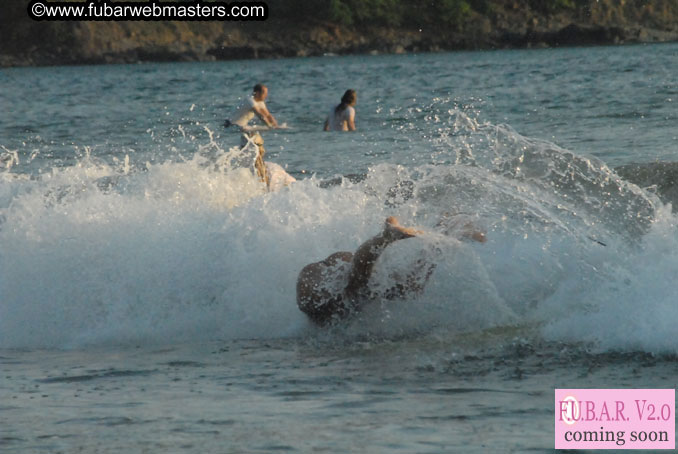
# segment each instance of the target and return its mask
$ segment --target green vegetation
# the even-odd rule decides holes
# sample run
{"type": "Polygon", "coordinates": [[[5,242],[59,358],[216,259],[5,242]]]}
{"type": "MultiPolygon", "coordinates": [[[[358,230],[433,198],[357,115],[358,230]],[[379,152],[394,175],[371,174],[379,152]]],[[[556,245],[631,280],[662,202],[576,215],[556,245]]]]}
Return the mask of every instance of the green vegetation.
{"type": "MultiPolygon", "coordinates": [[[[485,16],[502,7],[503,2],[498,0],[327,0],[268,0],[272,17],[279,17],[287,19],[323,21],[346,26],[381,26],[417,28],[423,26],[437,25],[443,28],[459,29],[465,20],[473,13],[485,16]]],[[[530,10],[539,14],[552,14],[575,10],[589,4],[592,0],[515,0],[514,5],[519,5],[521,9],[530,10]]]]}
{"type": "Polygon", "coordinates": [[[485,7],[486,0],[475,1],[471,0],[430,0],[424,3],[417,0],[274,0],[269,2],[272,15],[280,15],[286,18],[306,18],[335,23],[339,25],[354,26],[366,26],[417,27],[422,25],[436,24],[442,27],[452,27],[457,28],[462,22],[474,9],[478,11],[485,7]]]}
{"type": "Polygon", "coordinates": [[[573,10],[586,5],[590,1],[574,0],[528,0],[528,5],[533,11],[544,14],[551,14],[569,10],[573,10]]]}
{"type": "Polygon", "coordinates": [[[0,9],[0,53],[18,52],[26,48],[26,43],[47,43],[52,47],[67,47],[75,44],[71,33],[72,25],[67,22],[52,22],[45,26],[44,22],[32,21],[28,16],[28,2],[23,0],[4,0],[0,9]]]}

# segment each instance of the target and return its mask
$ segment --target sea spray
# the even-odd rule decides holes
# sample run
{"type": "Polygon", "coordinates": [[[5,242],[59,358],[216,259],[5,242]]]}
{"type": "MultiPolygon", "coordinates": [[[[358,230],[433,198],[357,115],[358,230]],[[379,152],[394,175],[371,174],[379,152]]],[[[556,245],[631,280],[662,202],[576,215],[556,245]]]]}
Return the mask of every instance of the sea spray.
{"type": "MultiPolygon", "coordinates": [[[[656,197],[619,178],[599,160],[580,157],[551,143],[523,137],[507,126],[482,124],[454,110],[449,119],[454,128],[439,131],[449,155],[448,164],[398,165],[388,163],[374,164],[362,178],[341,178],[330,186],[315,176],[268,194],[248,169],[236,166],[238,149],[223,151],[213,139],[183,159],[140,163],[131,158],[111,165],[86,154],[75,166],[56,167],[29,179],[3,173],[0,274],[0,344],[6,347],[75,347],[88,344],[151,343],[299,336],[314,330],[295,304],[295,281],[300,268],[339,250],[351,251],[380,230],[387,215],[396,215],[404,225],[416,226],[430,233],[392,246],[379,261],[372,283],[376,289],[389,287],[419,261],[428,261],[436,267],[420,293],[392,301],[380,298],[338,330],[345,336],[400,336],[435,331],[472,332],[498,326],[542,325],[546,337],[591,343],[609,348],[672,348],[671,341],[659,342],[662,332],[636,329],[637,336],[622,338],[611,326],[631,326],[643,319],[632,308],[642,294],[648,307],[665,307],[670,290],[665,284],[650,292],[638,266],[656,259],[669,270],[674,258],[656,245],[671,240],[676,221],[656,197]],[[593,333],[591,322],[610,312],[625,285],[626,307],[613,313],[621,322],[593,333]],[[462,239],[458,226],[468,222],[487,234],[485,245],[462,239]]],[[[670,272],[652,267],[658,281],[670,282],[670,272]]]]}

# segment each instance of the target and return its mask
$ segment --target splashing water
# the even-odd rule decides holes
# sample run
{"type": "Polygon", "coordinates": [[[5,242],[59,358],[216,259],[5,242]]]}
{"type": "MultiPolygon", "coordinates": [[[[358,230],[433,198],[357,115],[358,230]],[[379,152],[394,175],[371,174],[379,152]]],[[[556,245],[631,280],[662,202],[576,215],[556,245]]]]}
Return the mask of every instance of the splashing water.
{"type": "Polygon", "coordinates": [[[6,171],[1,177],[0,276],[0,345],[7,347],[68,347],[93,344],[298,336],[313,329],[295,303],[295,279],[301,267],[339,250],[352,250],[378,231],[387,215],[397,215],[403,224],[419,226],[429,233],[391,246],[379,260],[372,284],[388,286],[395,275],[406,273],[414,260],[426,260],[437,265],[427,286],[418,296],[402,301],[378,302],[339,329],[346,335],[392,336],[426,331],[480,331],[496,325],[539,325],[547,338],[593,343],[604,349],[627,348],[676,351],[678,344],[668,335],[678,312],[672,309],[672,282],[678,262],[674,215],[653,195],[625,181],[596,158],[585,158],[546,142],[523,137],[508,126],[479,123],[456,109],[436,117],[446,126],[436,129],[431,163],[407,167],[386,163],[373,165],[363,177],[329,182],[312,177],[270,194],[243,165],[239,149],[222,150],[212,135],[188,159],[140,164],[129,158],[110,165],[87,154],[75,165],[55,167],[31,177],[6,171]],[[458,229],[470,222],[487,231],[487,244],[460,242],[458,229]]]}

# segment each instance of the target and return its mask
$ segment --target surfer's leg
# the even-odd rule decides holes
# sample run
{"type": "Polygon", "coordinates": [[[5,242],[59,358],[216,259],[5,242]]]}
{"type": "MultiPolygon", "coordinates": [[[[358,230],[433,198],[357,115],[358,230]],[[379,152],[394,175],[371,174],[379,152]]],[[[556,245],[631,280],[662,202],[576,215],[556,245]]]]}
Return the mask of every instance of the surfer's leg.
{"type": "Polygon", "coordinates": [[[296,291],[298,308],[317,324],[324,325],[335,319],[343,318],[350,313],[350,308],[344,304],[343,292],[341,288],[335,288],[331,285],[333,280],[342,277],[337,275],[341,272],[340,265],[344,263],[350,263],[353,257],[352,252],[337,252],[322,261],[310,264],[303,268],[298,277],[296,291]]]}
{"type": "Polygon", "coordinates": [[[255,168],[260,179],[263,182],[269,187],[270,185],[270,177],[267,171],[264,160],[264,156],[266,152],[264,146],[264,141],[262,136],[258,133],[254,133],[254,135],[252,138],[254,142],[258,148],[258,153],[257,157],[255,161],[255,168]]]}
{"type": "Polygon", "coordinates": [[[372,273],[376,261],[388,245],[398,240],[414,237],[421,232],[414,229],[401,226],[395,217],[390,217],[386,219],[383,231],[381,233],[364,243],[358,248],[353,256],[351,269],[347,286],[345,290],[346,297],[354,303],[352,304],[358,304],[361,294],[366,288],[372,273]]]}
{"type": "Polygon", "coordinates": [[[263,158],[266,152],[263,145],[264,143],[263,137],[257,132],[248,132],[244,131],[241,136],[241,147],[246,147],[251,140],[257,147],[258,151],[254,164],[254,170],[259,179],[266,184],[267,188],[270,186],[270,176],[267,171],[265,163],[263,158]]]}

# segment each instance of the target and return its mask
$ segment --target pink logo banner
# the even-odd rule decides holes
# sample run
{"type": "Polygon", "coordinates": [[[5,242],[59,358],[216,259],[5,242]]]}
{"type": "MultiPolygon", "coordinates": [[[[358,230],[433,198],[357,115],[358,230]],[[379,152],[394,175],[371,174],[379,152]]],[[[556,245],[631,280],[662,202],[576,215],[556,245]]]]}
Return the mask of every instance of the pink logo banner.
{"type": "Polygon", "coordinates": [[[555,389],[555,449],[675,449],[675,389],[555,389]]]}

